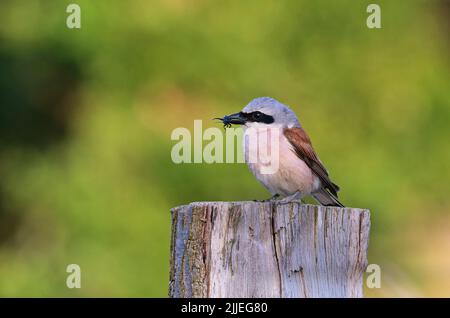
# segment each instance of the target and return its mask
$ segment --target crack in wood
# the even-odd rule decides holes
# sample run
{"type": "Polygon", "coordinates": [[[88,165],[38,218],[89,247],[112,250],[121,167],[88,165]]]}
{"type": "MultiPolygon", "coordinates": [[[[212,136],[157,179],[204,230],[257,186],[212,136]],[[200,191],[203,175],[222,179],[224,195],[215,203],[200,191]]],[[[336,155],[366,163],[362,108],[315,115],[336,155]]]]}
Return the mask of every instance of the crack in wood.
{"type": "Polygon", "coordinates": [[[274,255],[276,263],[276,267],[278,272],[279,286],[279,297],[283,297],[282,286],[282,277],[280,267],[280,262],[278,256],[277,245],[276,241],[275,225],[275,221],[276,211],[277,209],[275,204],[272,204],[271,212],[272,210],[271,219],[271,231],[273,243],[274,255]]]}

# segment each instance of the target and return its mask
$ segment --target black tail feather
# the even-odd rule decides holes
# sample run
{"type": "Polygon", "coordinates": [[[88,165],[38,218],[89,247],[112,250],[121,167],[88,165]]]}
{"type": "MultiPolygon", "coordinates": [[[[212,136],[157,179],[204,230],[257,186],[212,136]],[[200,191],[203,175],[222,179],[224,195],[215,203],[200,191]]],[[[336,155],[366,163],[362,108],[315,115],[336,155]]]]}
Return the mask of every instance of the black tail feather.
{"type": "Polygon", "coordinates": [[[344,205],[338,200],[337,196],[332,193],[331,193],[324,188],[321,188],[321,189],[313,193],[312,195],[321,205],[328,206],[333,206],[344,207],[344,205]]]}

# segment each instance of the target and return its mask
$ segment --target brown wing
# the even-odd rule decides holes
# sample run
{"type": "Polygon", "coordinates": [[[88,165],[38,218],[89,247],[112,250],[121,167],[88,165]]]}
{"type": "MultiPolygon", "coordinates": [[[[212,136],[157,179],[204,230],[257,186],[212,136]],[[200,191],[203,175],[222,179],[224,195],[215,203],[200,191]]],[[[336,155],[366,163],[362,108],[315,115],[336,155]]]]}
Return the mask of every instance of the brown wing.
{"type": "Polygon", "coordinates": [[[328,189],[331,193],[337,197],[337,192],[339,191],[339,187],[331,181],[325,168],[317,156],[313,148],[309,137],[303,129],[304,128],[295,127],[293,128],[288,128],[284,129],[284,134],[293,147],[295,152],[299,158],[303,160],[308,166],[319,178],[322,182],[324,188],[328,189]]]}

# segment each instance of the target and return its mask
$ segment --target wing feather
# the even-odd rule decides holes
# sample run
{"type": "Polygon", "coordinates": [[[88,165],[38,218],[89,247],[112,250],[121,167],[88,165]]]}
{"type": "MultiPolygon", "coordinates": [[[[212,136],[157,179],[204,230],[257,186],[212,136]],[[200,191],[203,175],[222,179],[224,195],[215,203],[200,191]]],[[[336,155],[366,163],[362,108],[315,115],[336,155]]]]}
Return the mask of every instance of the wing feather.
{"type": "Polygon", "coordinates": [[[304,161],[308,166],[319,178],[322,182],[324,188],[328,190],[337,197],[337,192],[339,191],[339,187],[330,180],[329,176],[327,171],[319,159],[314,150],[311,142],[309,137],[303,128],[297,127],[292,128],[288,128],[284,129],[284,134],[293,147],[294,151],[300,159],[304,161]]]}

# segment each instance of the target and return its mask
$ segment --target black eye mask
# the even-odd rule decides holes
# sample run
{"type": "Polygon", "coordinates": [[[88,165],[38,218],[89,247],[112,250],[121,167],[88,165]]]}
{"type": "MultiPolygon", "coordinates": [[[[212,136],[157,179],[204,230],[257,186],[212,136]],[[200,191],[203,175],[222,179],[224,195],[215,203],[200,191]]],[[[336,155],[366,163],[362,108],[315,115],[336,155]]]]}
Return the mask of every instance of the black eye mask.
{"type": "Polygon", "coordinates": [[[268,124],[270,124],[274,122],[274,120],[273,116],[267,115],[258,111],[254,111],[256,112],[247,113],[241,112],[242,116],[245,117],[248,122],[258,122],[268,124]]]}

